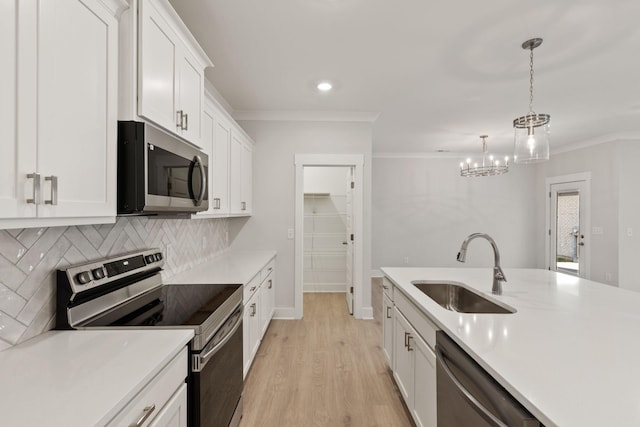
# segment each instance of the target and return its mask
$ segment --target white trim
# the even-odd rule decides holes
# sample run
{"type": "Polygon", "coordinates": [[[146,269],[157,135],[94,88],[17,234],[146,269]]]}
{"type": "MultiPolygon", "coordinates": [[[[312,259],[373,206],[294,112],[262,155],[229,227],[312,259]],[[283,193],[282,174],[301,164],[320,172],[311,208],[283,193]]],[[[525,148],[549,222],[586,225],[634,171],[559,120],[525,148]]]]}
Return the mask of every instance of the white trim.
{"type": "Polygon", "coordinates": [[[474,152],[396,152],[398,153],[390,152],[383,152],[375,153],[371,156],[374,158],[387,159],[450,159],[452,158],[463,159],[469,156],[478,155],[478,151],[474,152]]]}
{"type": "MultiPolygon", "coordinates": [[[[551,191],[551,185],[558,184],[576,182],[584,182],[586,189],[582,202],[583,206],[587,213],[584,226],[585,234],[591,235],[591,199],[590,195],[591,191],[591,172],[578,173],[546,178],[545,183],[545,268],[550,269],[551,259],[551,251],[550,247],[551,243],[551,237],[549,233],[551,226],[550,211],[551,213],[551,203],[549,195],[551,191]]],[[[584,270],[584,278],[590,279],[591,249],[591,240],[589,238],[584,250],[587,261],[584,270]]]]}
{"type": "Polygon", "coordinates": [[[363,307],[362,310],[362,319],[365,320],[370,320],[374,319],[373,312],[373,307],[363,307]]]}
{"type": "Polygon", "coordinates": [[[283,320],[293,320],[297,319],[295,311],[295,308],[275,308],[274,313],[272,319],[283,320]]]}
{"type": "Polygon", "coordinates": [[[296,154],[295,159],[295,225],[294,257],[295,269],[294,300],[295,318],[303,318],[303,282],[304,260],[303,254],[304,244],[303,228],[304,220],[304,166],[345,166],[354,168],[353,212],[354,222],[353,230],[355,235],[354,246],[353,273],[354,301],[353,314],[355,318],[359,319],[363,318],[364,260],[364,213],[363,209],[364,199],[364,155],[316,154],[296,154]]]}
{"type": "Polygon", "coordinates": [[[259,121],[285,121],[338,122],[363,122],[372,123],[376,121],[380,114],[379,112],[336,111],[291,110],[274,111],[248,110],[237,110],[233,112],[233,116],[236,120],[259,121]]]}
{"type": "Polygon", "coordinates": [[[303,293],[345,293],[346,283],[308,283],[303,285],[303,293]]]}
{"type": "Polygon", "coordinates": [[[384,277],[384,273],[380,270],[378,269],[374,269],[373,271],[372,269],[370,275],[371,279],[376,278],[380,278],[384,277]]]}

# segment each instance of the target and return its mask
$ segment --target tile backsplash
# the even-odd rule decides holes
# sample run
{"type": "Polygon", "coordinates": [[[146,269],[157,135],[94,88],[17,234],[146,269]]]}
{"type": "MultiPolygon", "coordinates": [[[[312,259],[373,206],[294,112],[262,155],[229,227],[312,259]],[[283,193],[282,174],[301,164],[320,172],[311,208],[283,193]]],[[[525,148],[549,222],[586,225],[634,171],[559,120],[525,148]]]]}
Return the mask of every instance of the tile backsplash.
{"type": "Polygon", "coordinates": [[[229,247],[228,237],[229,219],[203,219],[197,220],[175,219],[150,219],[146,217],[121,217],[113,224],[5,230],[0,230],[0,350],[24,341],[53,328],[55,324],[56,269],[134,250],[158,247],[165,252],[170,246],[169,256],[166,260],[163,275],[169,277],[183,270],[212,258],[229,247]]]}

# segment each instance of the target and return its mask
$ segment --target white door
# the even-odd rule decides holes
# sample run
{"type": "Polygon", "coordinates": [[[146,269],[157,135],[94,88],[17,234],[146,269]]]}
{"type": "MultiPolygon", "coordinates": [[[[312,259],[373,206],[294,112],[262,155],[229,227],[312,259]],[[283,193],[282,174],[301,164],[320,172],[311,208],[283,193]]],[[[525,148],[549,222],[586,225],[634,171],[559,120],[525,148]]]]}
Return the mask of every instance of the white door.
{"type": "Polygon", "coordinates": [[[588,189],[586,181],[575,181],[550,184],[549,240],[550,244],[550,250],[549,269],[586,278],[589,278],[589,267],[588,234],[589,228],[588,189]]]}
{"type": "Polygon", "coordinates": [[[348,309],[350,314],[353,314],[353,293],[354,289],[353,285],[353,281],[354,237],[355,239],[353,228],[353,193],[354,179],[353,175],[354,171],[352,167],[350,167],[347,172],[346,209],[346,282],[346,300],[348,309]]]}

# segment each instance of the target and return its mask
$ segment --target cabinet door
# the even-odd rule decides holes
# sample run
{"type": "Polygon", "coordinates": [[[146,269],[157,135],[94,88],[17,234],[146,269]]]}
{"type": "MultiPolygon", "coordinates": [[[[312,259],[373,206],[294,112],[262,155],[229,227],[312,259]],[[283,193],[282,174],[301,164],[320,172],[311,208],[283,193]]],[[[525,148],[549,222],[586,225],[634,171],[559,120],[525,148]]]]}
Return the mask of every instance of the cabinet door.
{"type": "Polygon", "coordinates": [[[412,352],[408,351],[408,340],[412,333],[412,329],[410,325],[401,313],[395,308],[394,321],[394,343],[393,350],[394,354],[393,363],[393,375],[400,391],[407,405],[411,409],[413,406],[412,396],[413,382],[413,361],[412,352]]]}
{"type": "Polygon", "coordinates": [[[263,284],[262,297],[261,318],[262,316],[261,325],[261,338],[263,337],[268,327],[271,320],[273,314],[274,304],[274,280],[275,274],[272,272],[265,280],[263,284]]]}
{"type": "Polygon", "coordinates": [[[214,138],[213,159],[214,170],[212,174],[212,195],[210,199],[211,203],[216,207],[215,212],[221,214],[228,214],[230,209],[229,200],[229,165],[231,133],[230,125],[221,119],[217,119],[214,126],[214,138]]]}
{"type": "Polygon", "coordinates": [[[242,165],[241,168],[242,173],[241,188],[241,210],[244,215],[251,215],[252,209],[252,167],[253,163],[252,159],[253,153],[253,147],[248,143],[242,143],[242,157],[241,161],[242,165]]]}
{"type": "Polygon", "coordinates": [[[436,361],[436,357],[433,351],[419,335],[415,334],[411,340],[411,348],[413,348],[414,365],[413,396],[414,405],[411,410],[415,421],[418,427],[437,427],[437,417],[436,410],[437,404],[436,361]]]}
{"type": "Polygon", "coordinates": [[[383,294],[382,314],[383,338],[383,351],[387,360],[389,367],[393,366],[392,359],[393,361],[393,348],[394,346],[393,341],[394,315],[393,304],[387,295],[383,294]]]}
{"type": "Polygon", "coordinates": [[[187,427],[187,386],[183,383],[177,391],[165,405],[149,425],[149,427],[187,427]]]}
{"type": "Polygon", "coordinates": [[[182,115],[181,120],[181,136],[191,142],[197,145],[201,145],[201,115],[203,107],[203,97],[204,93],[203,78],[202,72],[198,70],[195,60],[185,50],[178,59],[179,63],[179,82],[178,86],[179,94],[178,105],[182,115]]]}
{"type": "MultiPolygon", "coordinates": [[[[22,46],[35,52],[36,40],[35,18],[19,28],[16,24],[19,10],[21,15],[36,16],[35,2],[0,1],[0,54],[3,59],[0,63],[0,114],[0,145],[2,153],[0,157],[0,168],[3,172],[3,177],[0,181],[0,218],[34,217],[36,213],[35,203],[26,203],[27,198],[33,199],[34,179],[26,176],[36,172],[35,131],[33,125],[25,127],[27,135],[18,142],[16,128],[18,117],[15,106],[22,107],[31,103],[35,105],[35,86],[30,80],[35,81],[35,55],[22,54],[19,58],[17,45],[19,29],[22,46]],[[17,104],[17,92],[24,88],[24,93],[21,97],[21,103],[17,104]],[[20,80],[16,80],[16,69],[22,74],[20,80]]],[[[32,117],[32,111],[28,111],[29,122],[25,120],[25,124],[29,124],[32,117]]]]}
{"type": "Polygon", "coordinates": [[[38,207],[38,217],[73,217],[116,216],[116,152],[118,23],[116,19],[99,0],[38,1],[37,89],[38,93],[37,112],[35,116],[37,129],[37,156],[38,170],[42,177],[42,203],[38,207]]]}
{"type": "Polygon", "coordinates": [[[176,44],[177,37],[161,15],[148,0],[144,0],[139,2],[139,83],[138,114],[173,132],[178,132],[177,125],[179,125],[177,118],[178,110],[176,97],[176,62],[178,54],[178,48],[176,44]]]}
{"type": "Polygon", "coordinates": [[[242,157],[243,143],[233,131],[231,134],[229,172],[229,187],[230,209],[231,214],[243,214],[242,207],[242,157]]]}

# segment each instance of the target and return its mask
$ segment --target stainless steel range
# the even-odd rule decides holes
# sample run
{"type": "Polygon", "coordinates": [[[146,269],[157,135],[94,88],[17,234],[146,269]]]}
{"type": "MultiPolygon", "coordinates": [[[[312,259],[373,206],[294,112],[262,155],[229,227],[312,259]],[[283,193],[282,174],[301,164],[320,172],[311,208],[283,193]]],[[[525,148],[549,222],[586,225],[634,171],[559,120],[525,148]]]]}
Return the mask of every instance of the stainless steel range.
{"type": "Polygon", "coordinates": [[[121,255],[70,267],[57,272],[57,329],[113,328],[158,328],[193,329],[195,336],[190,345],[190,374],[188,378],[188,424],[192,427],[225,427],[238,425],[242,414],[242,365],[243,361],[242,328],[242,285],[162,285],[161,273],[164,261],[160,249],[151,249],[121,255]]]}

